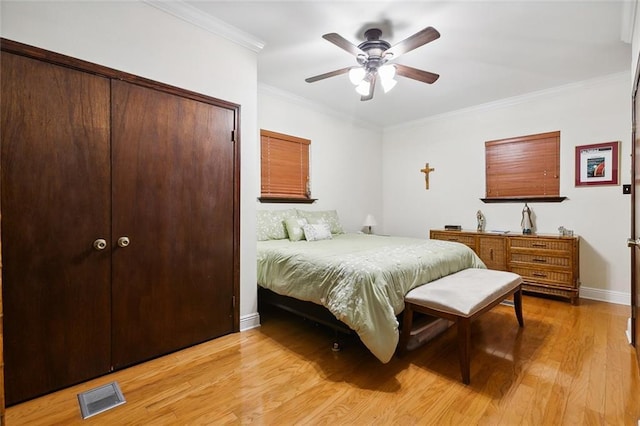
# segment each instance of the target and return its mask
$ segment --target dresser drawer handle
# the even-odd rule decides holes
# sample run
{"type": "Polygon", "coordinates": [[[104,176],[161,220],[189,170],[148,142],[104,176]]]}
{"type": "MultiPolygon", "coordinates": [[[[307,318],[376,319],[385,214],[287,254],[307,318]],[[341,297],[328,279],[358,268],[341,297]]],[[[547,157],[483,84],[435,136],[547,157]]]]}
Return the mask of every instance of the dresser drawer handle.
{"type": "Polygon", "coordinates": [[[540,243],[533,243],[532,245],[533,247],[546,248],[547,246],[546,244],[540,243]]]}
{"type": "Polygon", "coordinates": [[[546,274],[540,273],[535,273],[535,272],[531,274],[536,277],[546,278],[547,276],[546,274]]]}
{"type": "Polygon", "coordinates": [[[546,259],[534,258],[532,260],[533,262],[542,263],[547,263],[547,260],[546,259]]]}

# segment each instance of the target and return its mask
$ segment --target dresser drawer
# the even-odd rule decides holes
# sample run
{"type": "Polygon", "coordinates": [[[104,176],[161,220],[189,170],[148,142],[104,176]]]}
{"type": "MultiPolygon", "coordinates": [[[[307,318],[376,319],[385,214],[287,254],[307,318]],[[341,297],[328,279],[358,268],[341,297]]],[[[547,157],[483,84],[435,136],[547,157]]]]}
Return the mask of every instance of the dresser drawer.
{"type": "Polygon", "coordinates": [[[570,287],[574,287],[571,271],[555,271],[528,268],[517,266],[512,264],[510,267],[510,271],[522,276],[523,281],[547,283],[555,285],[570,287]]]}
{"type": "Polygon", "coordinates": [[[562,268],[569,268],[571,264],[569,257],[547,256],[548,255],[513,252],[511,254],[511,261],[512,265],[515,263],[521,264],[538,265],[545,265],[557,267],[562,268]]]}
{"type": "Polygon", "coordinates": [[[549,250],[570,252],[572,247],[572,241],[568,240],[552,239],[524,238],[512,237],[509,240],[511,248],[535,249],[544,250],[549,250]]]}
{"type": "Polygon", "coordinates": [[[458,242],[466,245],[475,250],[475,237],[472,235],[468,235],[462,234],[458,235],[452,232],[436,232],[432,231],[429,238],[438,240],[458,242]]]}

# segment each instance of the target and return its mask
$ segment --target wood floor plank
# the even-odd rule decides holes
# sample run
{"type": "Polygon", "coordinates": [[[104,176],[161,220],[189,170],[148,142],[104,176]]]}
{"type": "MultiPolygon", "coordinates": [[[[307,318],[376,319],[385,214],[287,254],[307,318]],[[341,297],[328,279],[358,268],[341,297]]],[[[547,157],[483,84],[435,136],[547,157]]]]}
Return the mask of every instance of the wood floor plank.
{"type": "Polygon", "coordinates": [[[342,352],[331,351],[332,332],[284,312],[261,312],[262,327],[223,337],[6,409],[7,425],[98,425],[315,424],[470,424],[493,425],[529,424],[533,425],[610,424],[635,426],[640,415],[640,377],[634,351],[624,336],[629,309],[623,306],[584,300],[577,307],[562,301],[525,295],[523,299],[524,328],[519,328],[511,307],[499,306],[472,323],[471,385],[462,385],[457,355],[456,331],[454,326],[425,345],[383,365],[353,336],[344,338],[342,352]],[[81,419],[76,394],[116,380],[128,401],[123,405],[85,420],[81,419]]]}

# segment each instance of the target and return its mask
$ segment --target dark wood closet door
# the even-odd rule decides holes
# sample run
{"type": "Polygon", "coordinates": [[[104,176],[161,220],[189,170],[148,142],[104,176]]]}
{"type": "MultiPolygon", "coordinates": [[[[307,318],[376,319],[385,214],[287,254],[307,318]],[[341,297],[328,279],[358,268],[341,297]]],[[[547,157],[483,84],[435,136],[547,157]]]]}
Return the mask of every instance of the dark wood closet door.
{"type": "Polygon", "coordinates": [[[1,59],[1,182],[5,382],[6,400],[9,405],[109,372],[110,361],[110,249],[98,250],[93,248],[94,239],[110,239],[109,104],[109,80],[36,60],[3,52],[1,59]]]}
{"type": "MultiPolygon", "coordinates": [[[[631,192],[631,235],[627,244],[631,249],[631,281],[630,285],[631,289],[631,343],[635,347],[637,362],[640,367],[640,315],[639,311],[640,307],[640,66],[637,66],[633,94],[632,110],[633,126],[632,164],[631,171],[632,169],[631,181],[633,184],[633,189],[631,192]]],[[[640,65],[640,56],[637,61],[640,65]]]]}
{"type": "Polygon", "coordinates": [[[127,247],[116,247],[113,253],[113,361],[116,369],[219,336],[233,331],[234,211],[234,144],[231,139],[234,122],[234,111],[122,81],[113,80],[112,88],[113,241],[125,236],[130,240],[127,247]]]}

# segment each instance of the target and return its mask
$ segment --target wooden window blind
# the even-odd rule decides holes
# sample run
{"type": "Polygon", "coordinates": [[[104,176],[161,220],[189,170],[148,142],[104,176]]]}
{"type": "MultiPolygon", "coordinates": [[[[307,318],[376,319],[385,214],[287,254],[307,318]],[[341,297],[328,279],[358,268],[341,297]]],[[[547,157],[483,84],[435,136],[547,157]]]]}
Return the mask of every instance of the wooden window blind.
{"type": "Polygon", "coordinates": [[[261,201],[281,201],[310,200],[309,179],[309,156],[310,140],[288,135],[265,130],[261,130],[261,201]]]}
{"type": "Polygon", "coordinates": [[[559,161],[560,131],[552,132],[506,139],[485,142],[486,168],[486,199],[540,197],[559,197],[559,178],[560,170],[559,161]]]}

